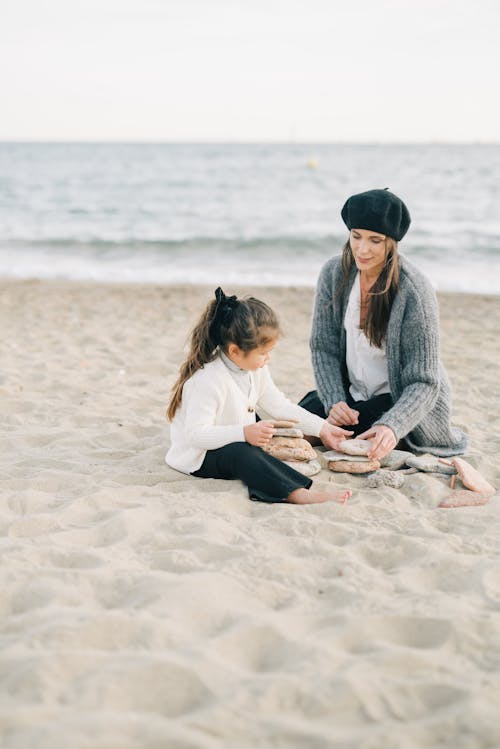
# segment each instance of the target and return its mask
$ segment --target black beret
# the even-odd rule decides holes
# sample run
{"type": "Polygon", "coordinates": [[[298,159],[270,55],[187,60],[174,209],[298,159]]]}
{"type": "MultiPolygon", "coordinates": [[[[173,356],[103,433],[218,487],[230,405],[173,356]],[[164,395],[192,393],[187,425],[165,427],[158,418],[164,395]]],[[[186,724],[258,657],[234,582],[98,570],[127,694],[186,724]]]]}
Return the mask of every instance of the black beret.
{"type": "Polygon", "coordinates": [[[411,220],[408,209],[401,199],[387,189],[375,189],[351,196],[345,203],[341,212],[342,218],[349,229],[362,229],[371,230],[388,236],[400,242],[408,230],[411,220]]]}

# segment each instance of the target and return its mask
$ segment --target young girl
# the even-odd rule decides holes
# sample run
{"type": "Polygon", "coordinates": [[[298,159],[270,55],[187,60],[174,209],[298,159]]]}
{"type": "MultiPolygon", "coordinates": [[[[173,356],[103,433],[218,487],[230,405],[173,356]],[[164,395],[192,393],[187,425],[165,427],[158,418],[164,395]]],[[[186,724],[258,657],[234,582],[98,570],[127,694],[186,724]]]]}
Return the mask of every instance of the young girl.
{"type": "Polygon", "coordinates": [[[266,365],[280,332],[277,317],[265,303],[254,298],[237,299],[235,295],[227,298],[219,287],[192,333],[190,353],[173,388],[166,416],[171,422],[171,445],[165,460],[175,470],[203,478],[241,479],[248,487],[250,498],[267,502],[317,503],[332,499],[343,503],[351,494],[350,490],[313,491],[311,480],[262,450],[273,436],[274,428],[271,421],[256,421],[256,411],[261,409],[273,419],[297,419],[299,428],[308,435],[319,436],[328,447],[336,448],[339,442],[352,434],[290,402],[275,386],[266,365]]]}

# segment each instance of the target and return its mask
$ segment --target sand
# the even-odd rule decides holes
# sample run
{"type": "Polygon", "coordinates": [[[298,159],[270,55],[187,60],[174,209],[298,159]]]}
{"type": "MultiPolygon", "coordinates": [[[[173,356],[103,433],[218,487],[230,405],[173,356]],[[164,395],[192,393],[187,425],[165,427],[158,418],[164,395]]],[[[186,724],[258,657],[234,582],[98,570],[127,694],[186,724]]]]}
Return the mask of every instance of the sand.
{"type": "MultiPolygon", "coordinates": [[[[251,503],[241,483],[189,478],[170,469],[163,463],[169,435],[164,410],[188,331],[213,289],[14,281],[0,283],[1,364],[0,503],[0,745],[5,749],[247,749],[266,746],[275,749],[420,749],[428,747],[471,748],[500,746],[500,528],[498,495],[486,506],[450,510],[436,509],[447,492],[446,480],[417,473],[400,489],[367,489],[366,478],[320,473],[314,481],[352,487],[354,496],[345,507],[332,503],[304,507],[251,503]]],[[[454,422],[467,430],[473,443],[466,457],[492,483],[500,487],[500,389],[498,371],[499,297],[441,295],[442,349],[454,392],[454,422]]],[[[295,400],[314,386],[307,343],[312,297],[310,289],[251,289],[276,308],[287,332],[275,351],[272,369],[276,383],[295,400]]]]}

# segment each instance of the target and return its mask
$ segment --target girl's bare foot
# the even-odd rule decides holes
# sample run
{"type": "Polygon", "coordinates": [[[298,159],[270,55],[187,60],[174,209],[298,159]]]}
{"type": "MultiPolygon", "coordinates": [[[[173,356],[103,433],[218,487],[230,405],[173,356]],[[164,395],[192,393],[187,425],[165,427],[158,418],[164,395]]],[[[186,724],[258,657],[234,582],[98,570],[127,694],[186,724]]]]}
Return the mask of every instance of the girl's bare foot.
{"type": "Polygon", "coordinates": [[[348,498],[352,496],[352,492],[350,489],[340,490],[330,490],[326,492],[322,492],[303,488],[300,488],[295,490],[288,495],[288,502],[298,504],[320,503],[332,500],[344,505],[348,498]]]}

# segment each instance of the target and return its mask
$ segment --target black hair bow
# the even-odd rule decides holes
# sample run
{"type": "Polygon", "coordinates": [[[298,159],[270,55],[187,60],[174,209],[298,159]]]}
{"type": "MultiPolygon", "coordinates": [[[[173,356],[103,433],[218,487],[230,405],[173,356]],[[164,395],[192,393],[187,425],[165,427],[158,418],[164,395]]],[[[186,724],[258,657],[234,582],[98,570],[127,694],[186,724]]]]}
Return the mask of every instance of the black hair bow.
{"type": "Polygon", "coordinates": [[[215,290],[216,306],[210,327],[211,337],[218,343],[220,343],[219,336],[221,325],[228,326],[231,322],[234,310],[239,303],[236,295],[234,295],[227,297],[220,286],[215,290]]]}
{"type": "Polygon", "coordinates": [[[214,316],[222,322],[227,325],[230,321],[232,317],[233,311],[238,304],[238,300],[235,294],[229,297],[225,295],[221,287],[218,287],[215,292],[217,304],[214,316]]]}

